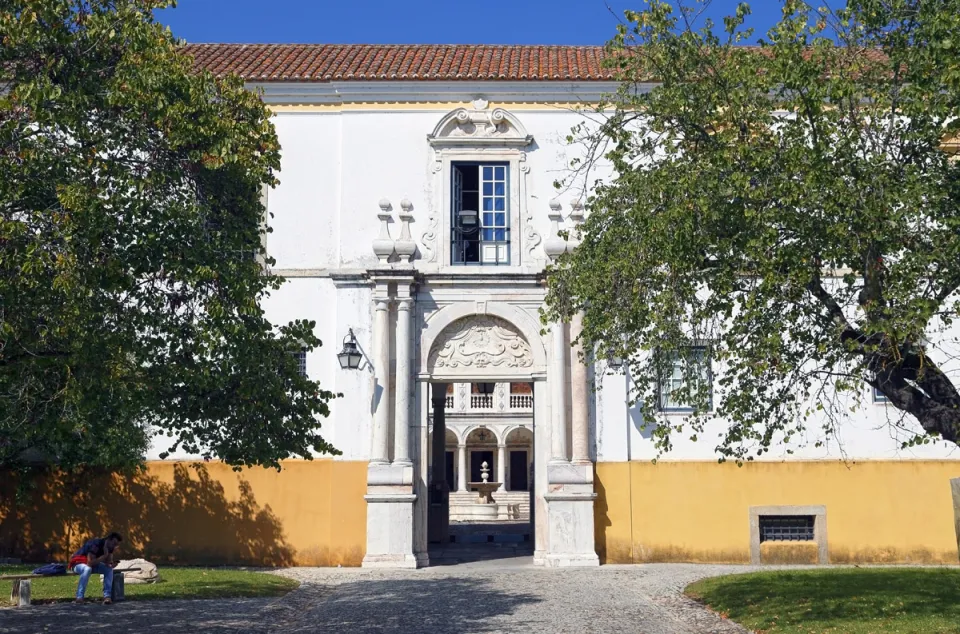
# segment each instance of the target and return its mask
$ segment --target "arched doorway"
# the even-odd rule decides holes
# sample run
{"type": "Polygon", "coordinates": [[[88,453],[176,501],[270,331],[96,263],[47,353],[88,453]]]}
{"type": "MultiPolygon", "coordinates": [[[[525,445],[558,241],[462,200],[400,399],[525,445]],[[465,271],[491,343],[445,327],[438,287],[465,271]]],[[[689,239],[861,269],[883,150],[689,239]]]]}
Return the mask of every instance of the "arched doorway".
{"type": "MultiPolygon", "coordinates": [[[[537,445],[534,441],[536,425],[546,426],[546,390],[537,390],[537,384],[546,385],[546,353],[535,317],[511,305],[489,303],[481,315],[464,305],[451,305],[437,312],[426,322],[420,348],[420,401],[426,410],[427,430],[443,425],[444,432],[453,431],[459,443],[453,456],[448,442],[443,451],[444,460],[454,459],[455,477],[450,481],[435,478],[432,466],[441,455],[432,435],[424,435],[421,456],[427,459],[419,466],[426,495],[418,497],[417,515],[422,548],[431,548],[430,561],[438,564],[438,548],[445,548],[460,538],[496,544],[504,553],[527,548],[532,555],[537,541],[536,516],[546,516],[543,498],[537,501],[536,485],[537,445]],[[487,482],[499,484],[489,496],[496,507],[485,520],[477,521],[479,529],[464,528],[475,510],[463,507],[478,500],[475,482],[482,482],[483,463],[487,463],[487,482]],[[535,469],[514,476],[521,491],[512,491],[507,477],[512,459],[518,472],[520,458],[535,469]]],[[[548,448],[542,448],[540,465],[545,470],[548,448]]]]}

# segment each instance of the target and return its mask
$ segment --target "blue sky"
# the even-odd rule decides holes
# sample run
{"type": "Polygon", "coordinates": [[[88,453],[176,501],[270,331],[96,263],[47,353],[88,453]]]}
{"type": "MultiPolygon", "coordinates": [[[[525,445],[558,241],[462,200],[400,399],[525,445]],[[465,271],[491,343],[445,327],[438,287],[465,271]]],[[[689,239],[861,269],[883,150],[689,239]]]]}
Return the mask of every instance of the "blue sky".
{"type": "MultiPolygon", "coordinates": [[[[296,43],[548,44],[581,45],[604,44],[614,33],[625,8],[642,9],[646,4],[641,0],[351,0],[179,0],[179,8],[158,12],[160,21],[170,26],[174,34],[191,42],[296,43]]],[[[751,21],[760,36],[779,17],[780,0],[753,0],[751,21]]],[[[709,13],[716,19],[733,12],[738,0],[714,0],[709,13]]]]}

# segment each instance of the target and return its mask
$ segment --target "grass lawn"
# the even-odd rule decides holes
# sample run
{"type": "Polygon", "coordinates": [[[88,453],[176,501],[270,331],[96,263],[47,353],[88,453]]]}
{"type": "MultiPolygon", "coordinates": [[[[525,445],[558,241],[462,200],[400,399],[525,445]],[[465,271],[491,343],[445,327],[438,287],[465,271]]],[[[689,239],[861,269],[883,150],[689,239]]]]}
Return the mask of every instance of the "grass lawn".
{"type": "Polygon", "coordinates": [[[706,604],[714,611],[753,630],[788,634],[831,632],[848,634],[887,633],[960,634],[960,568],[854,568],[792,571],[776,571],[726,576],[702,580],[686,587],[688,595],[706,604]]]}
{"type": "MultiPolygon", "coordinates": [[[[207,599],[229,597],[271,597],[285,594],[299,585],[298,581],[274,575],[234,569],[180,567],[160,567],[160,582],[152,584],[125,584],[125,599],[130,600],[163,599],[207,599]]],[[[74,575],[34,579],[31,588],[32,600],[36,602],[64,600],[72,600],[75,594],[78,577],[74,575]]],[[[87,587],[86,596],[88,600],[102,597],[102,583],[99,575],[93,574],[87,587]]],[[[30,573],[38,565],[0,565],[0,575],[30,573]]],[[[5,598],[9,596],[11,581],[2,581],[0,585],[0,594],[5,598]]]]}

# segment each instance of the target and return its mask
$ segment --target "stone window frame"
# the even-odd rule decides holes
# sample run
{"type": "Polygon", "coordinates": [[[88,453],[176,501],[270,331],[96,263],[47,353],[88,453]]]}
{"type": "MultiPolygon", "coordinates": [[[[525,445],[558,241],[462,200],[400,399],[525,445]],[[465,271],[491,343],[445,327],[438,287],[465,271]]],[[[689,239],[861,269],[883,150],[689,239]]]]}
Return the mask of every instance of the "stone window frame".
{"type": "Polygon", "coordinates": [[[524,179],[529,171],[526,161],[526,152],[516,148],[506,147],[477,147],[473,148],[445,148],[436,150],[436,159],[441,182],[439,189],[440,197],[438,201],[439,235],[438,264],[440,271],[450,273],[489,273],[493,268],[498,273],[518,271],[525,262],[522,252],[524,231],[526,226],[526,184],[524,179]],[[454,263],[452,256],[453,201],[452,170],[458,163],[498,163],[507,167],[508,195],[507,203],[508,207],[507,222],[511,238],[509,242],[507,262],[496,265],[476,263],[454,263]]]}
{"type": "MultiPolygon", "coordinates": [[[[678,365],[678,361],[683,361],[678,350],[671,353],[669,376],[659,376],[657,380],[657,398],[656,403],[657,411],[666,415],[687,415],[695,412],[696,408],[686,405],[669,405],[665,402],[664,393],[665,383],[673,383],[673,373],[678,365]]],[[[704,354],[704,370],[702,379],[708,384],[709,394],[709,400],[706,412],[714,412],[714,389],[715,377],[710,356],[711,341],[706,340],[697,340],[683,347],[688,350],[702,350],[704,354]]],[[[663,355],[668,353],[658,348],[654,354],[663,355]]]]}
{"type": "Polygon", "coordinates": [[[814,541],[817,545],[818,553],[818,564],[825,564],[829,563],[826,511],[826,505],[775,505],[771,506],[750,506],[749,511],[750,545],[751,565],[762,565],[760,547],[760,516],[814,516],[814,541]]]}

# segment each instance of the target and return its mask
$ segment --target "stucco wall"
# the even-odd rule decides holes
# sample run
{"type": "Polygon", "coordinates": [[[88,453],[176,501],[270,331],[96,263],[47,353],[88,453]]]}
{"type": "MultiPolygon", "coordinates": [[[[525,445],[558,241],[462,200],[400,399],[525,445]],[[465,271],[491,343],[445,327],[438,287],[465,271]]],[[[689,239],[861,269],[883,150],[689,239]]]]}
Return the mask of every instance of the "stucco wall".
{"type": "Polygon", "coordinates": [[[856,463],[830,462],[748,463],[741,467],[727,462],[656,462],[597,463],[596,467],[595,538],[601,562],[614,563],[673,561],[746,563],[750,561],[750,506],[797,505],[825,505],[829,559],[831,563],[869,562],[900,563],[959,563],[954,531],[950,479],[960,475],[960,464],[952,461],[881,461],[856,463]]]}
{"type": "Polygon", "coordinates": [[[366,516],[365,491],[366,463],[325,460],[284,462],[282,471],[254,468],[237,472],[218,462],[149,462],[145,472],[131,477],[111,476],[89,476],[79,481],[53,477],[41,482],[29,500],[17,504],[13,478],[2,479],[0,502],[0,556],[16,556],[30,561],[55,560],[63,561],[87,539],[117,529],[124,537],[120,557],[142,556],[157,563],[215,564],[355,566],[361,563],[365,548],[366,516]]]}

